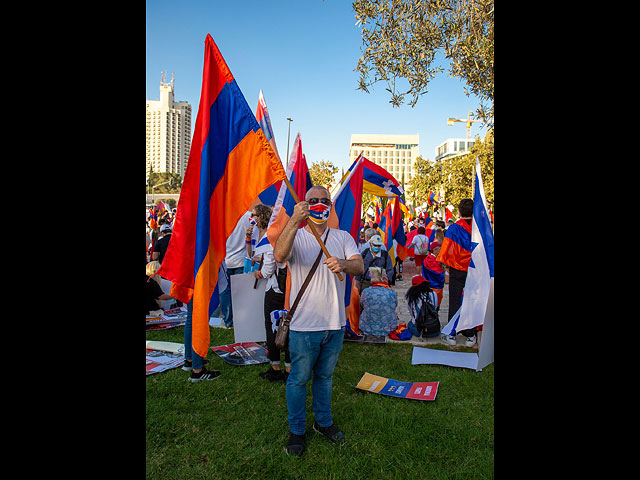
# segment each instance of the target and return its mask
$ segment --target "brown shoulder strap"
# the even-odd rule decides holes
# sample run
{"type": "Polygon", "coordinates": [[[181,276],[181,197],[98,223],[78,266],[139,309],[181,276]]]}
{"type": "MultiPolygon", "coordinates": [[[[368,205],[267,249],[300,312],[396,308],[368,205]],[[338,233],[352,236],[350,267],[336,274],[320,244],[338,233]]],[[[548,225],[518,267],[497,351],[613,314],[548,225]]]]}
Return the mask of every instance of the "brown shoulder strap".
{"type": "MultiPolygon", "coordinates": [[[[288,312],[287,316],[291,319],[303,294],[318,266],[320,262],[321,257],[323,253],[321,248],[320,252],[299,291],[293,304],[288,312]]],[[[327,232],[325,236],[324,242],[326,246],[326,240],[328,236],[329,232],[329,228],[327,228],[327,232]]]]}

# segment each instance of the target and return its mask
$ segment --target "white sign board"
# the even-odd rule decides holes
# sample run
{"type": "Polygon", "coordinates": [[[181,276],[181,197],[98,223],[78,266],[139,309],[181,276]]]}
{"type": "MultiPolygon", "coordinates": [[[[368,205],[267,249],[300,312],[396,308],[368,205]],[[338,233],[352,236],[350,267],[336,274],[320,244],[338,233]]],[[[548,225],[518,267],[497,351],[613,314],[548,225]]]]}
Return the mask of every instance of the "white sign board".
{"type": "Polygon", "coordinates": [[[232,305],[233,313],[233,326],[235,338],[235,343],[252,342],[266,342],[266,337],[264,311],[264,299],[266,283],[266,279],[259,279],[256,289],[253,288],[255,281],[255,274],[251,273],[230,275],[232,305]]]}

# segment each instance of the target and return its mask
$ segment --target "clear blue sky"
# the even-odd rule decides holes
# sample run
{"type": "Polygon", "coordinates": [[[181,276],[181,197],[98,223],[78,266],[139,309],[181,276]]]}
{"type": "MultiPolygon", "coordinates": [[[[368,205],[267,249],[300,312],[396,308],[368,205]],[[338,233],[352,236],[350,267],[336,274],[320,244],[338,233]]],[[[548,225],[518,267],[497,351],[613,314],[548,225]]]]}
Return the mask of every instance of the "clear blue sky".
{"type": "MultiPolygon", "coordinates": [[[[201,87],[205,36],[211,33],[254,114],[262,89],[269,112],[278,150],[286,165],[288,117],[292,117],[291,130],[291,145],[297,132],[301,133],[302,147],[310,166],[313,161],[328,160],[341,169],[349,166],[348,151],[351,133],[419,134],[421,156],[434,161],[434,147],[448,138],[463,138],[467,135],[464,123],[447,126],[447,117],[466,118],[468,110],[475,111],[479,103],[476,98],[465,96],[462,82],[444,73],[429,83],[429,92],[421,97],[414,108],[406,104],[397,109],[391,106],[385,83],[378,83],[367,93],[357,90],[359,75],[354,69],[360,56],[362,41],[350,0],[189,0],[182,2],[162,0],[146,0],[146,99],[158,99],[161,71],[166,71],[167,81],[175,71],[175,97],[177,101],[187,101],[192,105],[194,125],[197,112],[201,87]]],[[[486,131],[479,123],[472,126],[471,135],[484,137],[486,131]]]]}

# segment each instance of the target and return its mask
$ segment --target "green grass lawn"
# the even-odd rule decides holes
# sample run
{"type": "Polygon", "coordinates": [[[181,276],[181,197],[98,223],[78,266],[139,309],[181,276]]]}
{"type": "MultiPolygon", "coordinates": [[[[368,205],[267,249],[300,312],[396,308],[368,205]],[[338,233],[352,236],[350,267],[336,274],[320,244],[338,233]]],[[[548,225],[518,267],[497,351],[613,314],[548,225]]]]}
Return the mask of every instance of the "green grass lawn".
{"type": "MultiPolygon", "coordinates": [[[[193,384],[187,381],[189,373],[176,369],[146,377],[146,474],[149,479],[360,479],[493,479],[494,460],[493,447],[494,428],[493,363],[480,372],[437,365],[411,365],[412,346],[407,344],[357,344],[345,342],[333,378],[332,413],[335,422],[345,434],[348,443],[340,448],[312,430],[311,391],[309,383],[307,406],[307,450],[302,458],[289,457],[283,450],[289,436],[284,384],[272,384],[257,375],[268,368],[268,364],[235,367],[227,364],[210,351],[208,368],[220,370],[223,374],[215,380],[193,384]],[[364,372],[406,382],[440,381],[436,400],[431,402],[388,397],[354,389],[364,372]]],[[[169,330],[147,332],[147,339],[183,343],[183,327],[169,330]]],[[[233,330],[211,328],[211,346],[234,343],[233,330]]],[[[473,351],[460,346],[459,351],[473,351]]]]}

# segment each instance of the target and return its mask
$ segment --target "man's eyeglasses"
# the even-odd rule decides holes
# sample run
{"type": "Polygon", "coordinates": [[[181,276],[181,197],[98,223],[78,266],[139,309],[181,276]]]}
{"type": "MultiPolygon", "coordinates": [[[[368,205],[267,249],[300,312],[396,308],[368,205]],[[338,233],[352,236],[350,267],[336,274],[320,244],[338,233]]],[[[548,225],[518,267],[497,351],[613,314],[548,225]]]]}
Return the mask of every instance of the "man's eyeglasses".
{"type": "Polygon", "coordinates": [[[332,205],[332,201],[330,199],[326,198],[311,198],[307,201],[310,205],[314,205],[318,203],[321,203],[328,206],[332,205]]]}

